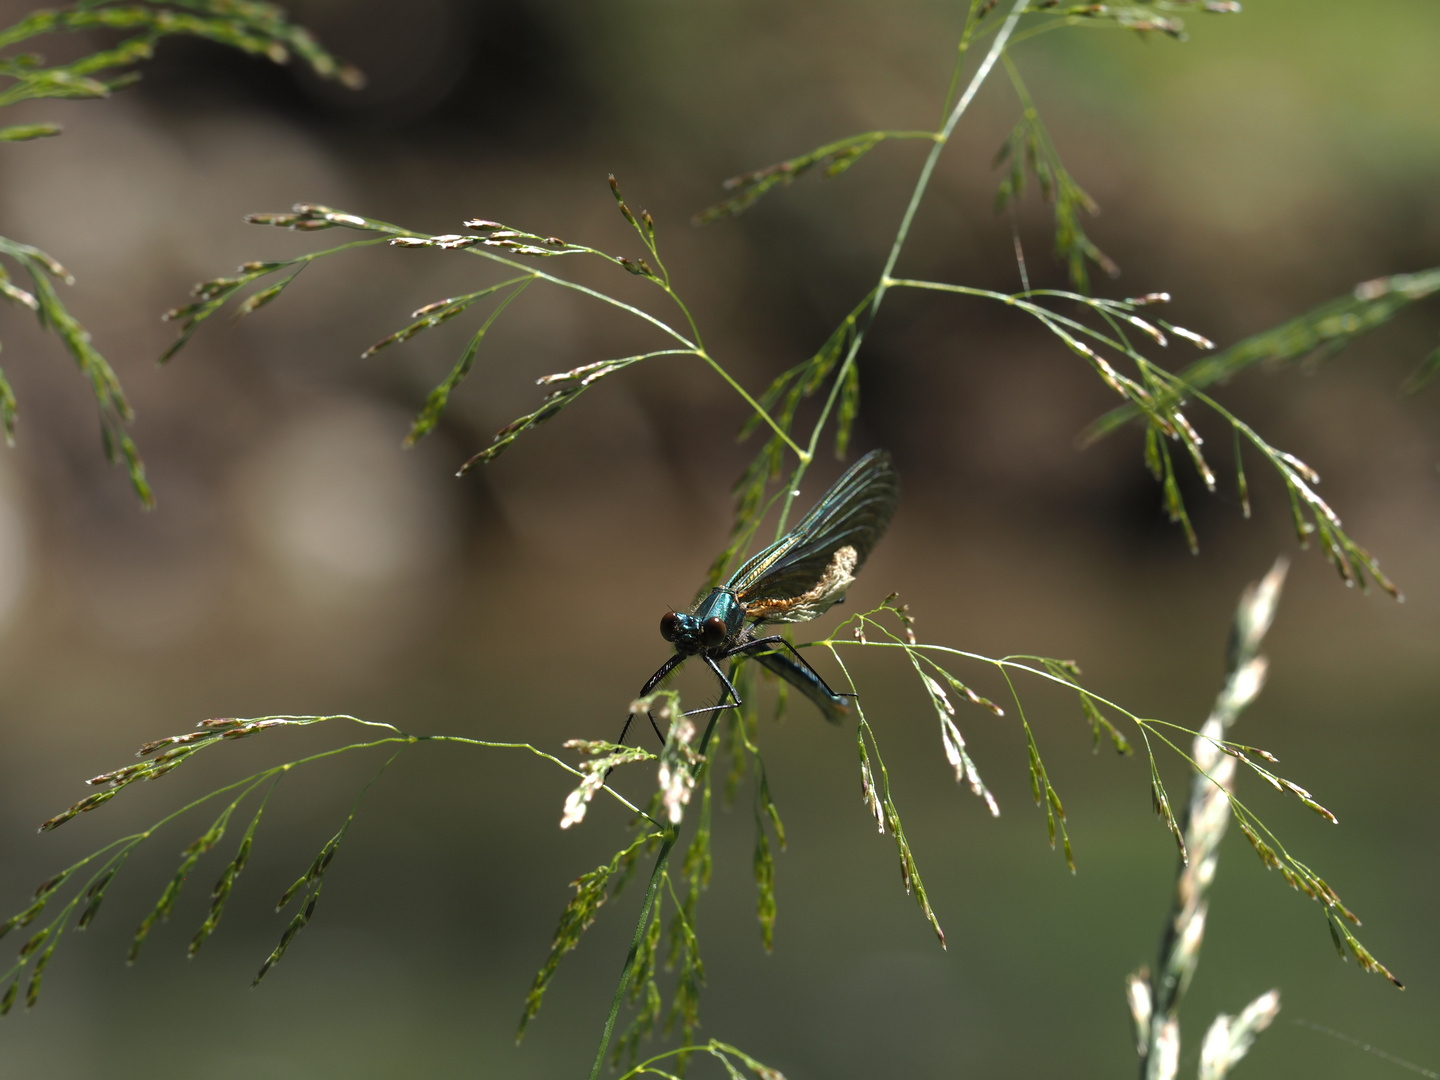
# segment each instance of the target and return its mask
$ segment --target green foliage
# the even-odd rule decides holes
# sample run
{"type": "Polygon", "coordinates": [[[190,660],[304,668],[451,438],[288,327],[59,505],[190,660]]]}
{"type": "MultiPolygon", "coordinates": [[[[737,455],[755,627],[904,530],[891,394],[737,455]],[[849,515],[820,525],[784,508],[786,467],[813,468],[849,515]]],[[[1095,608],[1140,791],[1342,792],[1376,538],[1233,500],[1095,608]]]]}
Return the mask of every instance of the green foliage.
{"type": "Polygon", "coordinates": [[[636,1009],[631,1021],[617,1039],[611,1057],[611,1067],[618,1067],[622,1059],[627,1057],[632,1064],[638,1059],[640,1042],[652,1035],[661,1015],[663,1001],[656,979],[656,957],[661,937],[662,905],[657,901],[640,944],[633,967],[630,1005],[636,1009]]]}
{"type": "Polygon", "coordinates": [[[1203,336],[1159,319],[1153,324],[1136,313],[1142,307],[1169,301],[1169,294],[1159,293],[1119,300],[1107,300],[1056,290],[1031,290],[1015,295],[932,281],[893,279],[891,285],[999,300],[1036,319],[1093,369],[1103,382],[1147,422],[1144,452],[1145,464],[1162,486],[1162,504],[1171,521],[1182,526],[1191,549],[1198,552],[1198,540],[1187,514],[1167,441],[1181,444],[1208,490],[1215,491],[1217,481],[1203,450],[1203,439],[1182,410],[1191,399],[1204,406],[1215,419],[1231,428],[1236,447],[1237,488],[1248,513],[1248,488],[1238,447],[1247,443],[1276,471],[1286,490],[1298,539],[1303,548],[1314,534],[1345,584],[1367,587],[1367,576],[1398,600],[1401,593],[1379,568],[1379,561],[1347,534],[1338,515],[1314,489],[1321,478],[1310,466],[1292,454],[1275,447],[1221,403],[1148,359],[1130,338],[1135,329],[1163,348],[1170,344],[1164,330],[1204,348],[1214,348],[1203,336]],[[1103,330],[1057,311],[1041,302],[1050,298],[1075,301],[1104,325],[1103,330]],[[1083,338],[1126,358],[1137,369],[1134,378],[1124,374],[1083,338]]]}
{"type": "Polygon", "coordinates": [[[201,856],[209,852],[223,837],[230,817],[248,790],[228,805],[206,832],[188,846],[182,853],[182,860],[174,876],[166,886],[154,907],[142,921],[133,938],[126,961],[133,964],[138,958],[142,946],[154,924],[158,921],[167,921],[184,884],[201,856]]]}
{"type": "Polygon", "coordinates": [[[1036,178],[1043,199],[1054,207],[1054,244],[1056,258],[1065,264],[1072,284],[1080,292],[1089,292],[1089,280],[1086,263],[1093,262],[1112,278],[1118,276],[1120,268],[1088,238],[1081,225],[1081,212],[1093,216],[1098,213],[1098,205],[1073,179],[1064,165],[1009,54],[1004,57],[1005,66],[1024,108],[1023,116],[995,156],[992,167],[1009,164],[1009,171],[998,187],[995,199],[996,212],[1002,211],[1021,198],[1025,190],[1027,174],[1036,178]]]}
{"type": "MultiPolygon", "coordinates": [[[[1399,986],[1393,975],[1357,940],[1345,922],[1359,923],[1332,888],[1309,867],[1292,856],[1271,830],[1211,770],[1195,764],[1204,759],[1179,747],[1172,736],[1179,731],[1212,748],[1217,760],[1233,760],[1333,824],[1336,818],[1304,788],[1265,767],[1276,760],[1265,750],[1223,739],[1224,727],[1206,727],[1200,733],[1171,722],[1138,716],[1080,684],[1075,662],[1036,656],[1009,656],[997,659],[916,640],[911,612],[892,595],[880,607],[853,615],[819,642],[839,660],[839,647],[899,649],[905,653],[941,722],[942,747],[958,781],[966,780],[996,816],[999,810],[965,751],[948,695],[936,673],[971,701],[1002,717],[1003,711],[940,667],[934,658],[945,656],[989,666],[1001,676],[1015,703],[1028,757],[1033,798],[1047,813],[1047,832],[1053,849],[1058,836],[1071,871],[1075,869],[1063,806],[1047,771],[1013,677],[1023,675],[1060,685],[1079,694],[1087,721],[1100,714],[1103,724],[1091,731],[1097,745],[1099,730],[1111,732],[1112,743],[1124,754],[1131,746],[1100,712],[1103,707],[1133,724],[1145,748],[1154,810],[1175,838],[1183,862],[1193,858],[1184,820],[1177,817],[1161,777],[1151,741],[1167,746],[1198,772],[1197,789],[1227,803],[1239,827],[1268,867],[1278,870],[1286,883],[1323,904],[1333,935],[1354,955],[1364,971],[1381,973],[1399,986]],[[881,618],[899,621],[900,632],[893,631],[881,618]]],[[[1263,679],[1263,660],[1256,659],[1259,640],[1268,628],[1279,586],[1274,574],[1245,595],[1246,610],[1238,617],[1230,649],[1231,675],[1217,704],[1217,715],[1233,717],[1255,696],[1263,679]]],[[[859,744],[863,801],[881,831],[896,831],[898,817],[889,798],[889,779],[862,711],[859,744]],[[876,783],[875,767],[879,767],[881,784],[876,783]]],[[[901,833],[895,836],[902,858],[902,877],[914,868],[913,855],[901,833]]],[[[919,888],[916,895],[933,926],[935,917],[919,888]]]]}
{"type": "Polygon", "coordinates": [[[1133,753],[1133,748],[1115,726],[1103,713],[1095,701],[1080,685],[1078,680],[1082,673],[1077,663],[1072,660],[1063,661],[1045,660],[1044,665],[1049,674],[1075,685],[1083,715],[1091,727],[1095,753],[1099,751],[1102,731],[1110,740],[1116,752],[1127,756],[1133,753]]]}
{"type": "MultiPolygon", "coordinates": [[[[1413,304],[1440,292],[1440,267],[1425,271],[1376,279],[1359,284],[1351,292],[1321,304],[1303,314],[1184,367],[1172,377],[1172,397],[1178,401],[1189,391],[1224,383],[1238,373],[1262,363],[1279,365],[1314,357],[1329,359],[1359,337],[1385,324],[1413,304]]],[[[1088,443],[1099,439],[1141,415],[1142,409],[1130,403],[1112,410],[1093,423],[1082,438],[1088,443]]],[[[1405,385],[1406,392],[1417,392],[1440,367],[1440,349],[1431,354],[1405,385]]],[[[1176,330],[1162,322],[1165,329],[1176,330]]]]}
{"type": "MultiPolygon", "coordinates": [[[[526,999],[516,1035],[518,1041],[522,1038],[529,1023],[538,1013],[546,990],[558,969],[562,957],[577,946],[584,931],[592,925],[599,909],[609,896],[608,885],[612,876],[616,874],[625,858],[645,844],[649,837],[639,836],[615,855],[611,861],[581,875],[570,884],[576,893],[563,910],[546,960],[536,975],[526,999]]],[[[652,942],[644,961],[653,967],[654,947],[652,942]]],[[[658,907],[654,918],[659,919],[658,907]]]]}
{"type": "MultiPolygon", "coordinates": [[[[258,825],[271,793],[280,780],[298,768],[354,752],[389,746],[393,752],[358,793],[345,822],[321,849],[304,874],[282,895],[277,912],[299,896],[303,904],[254,980],[258,983],[284,954],[295,936],[313,917],[327,870],[354,820],[362,797],[403,750],[418,742],[449,743],[494,749],[525,750],[584,780],[589,775],[526,743],[497,743],[452,736],[410,735],[391,725],[338,714],[326,716],[271,716],[247,719],[224,718],[201,721],[195,731],[148,742],[137,753],[146,760],[93,777],[88,783],[106,788],[43,823],[41,831],[50,831],[79,814],[100,806],[134,783],[160,778],[203,749],[270,730],[344,721],[389,732],[383,737],[347,744],[275,765],[225,785],[179,807],[139,833],[118,838],[42,883],[25,908],[0,925],[0,937],[34,923],[67,883],[76,887],[61,911],[24,944],[15,964],[0,973],[0,982],[11,979],[8,997],[0,995],[0,1016],[13,1006],[24,969],[35,961],[27,993],[27,1006],[35,1004],[44,968],[75,913],[74,928],[83,930],[95,919],[116,876],[132,852],[164,826],[223,795],[234,793],[232,799],[202,834],[182,852],[179,867],[136,932],[127,957],[133,963],[154,926],[168,918],[185,883],[201,859],[221,841],[237,808],[254,792],[265,789],[231,860],[224,866],[212,890],[209,911],[187,947],[193,957],[218,926],[233,887],[249,859],[258,825]]],[[[642,812],[609,788],[608,794],[639,816],[642,812]]],[[[654,756],[623,747],[628,760],[641,760],[654,756]]]]}
{"type": "MultiPolygon", "coordinates": [[[[280,6],[251,0],[176,0],[170,3],[94,0],[82,0],[66,8],[36,11],[0,32],[0,51],[46,34],[82,31],[116,31],[133,34],[112,47],[62,65],[45,68],[43,58],[31,53],[0,58],[0,79],[8,80],[0,90],[0,107],[37,98],[102,98],[140,78],[134,66],[153,57],[156,44],[168,37],[185,36],[201,38],[283,64],[294,54],[318,74],[356,88],[364,82],[358,70],[338,62],[303,28],[290,23],[280,6]]],[[[37,135],[18,135],[11,138],[29,138],[37,135]]]]}
{"type": "MultiPolygon", "coordinates": [[[[412,442],[437,424],[450,393],[471,368],[484,331],[518,290],[536,278],[618,307],[669,337],[677,346],[594,362],[537,380],[550,390],[540,407],[510,423],[460,468],[462,472],[503,452],[519,435],[556,416],[598,380],[651,358],[693,356],[708,364],[753,407],[740,437],[766,426],[771,434],[735,484],[736,509],[729,542],[712,564],[706,583],[712,585],[745,553],[774,502],[781,503],[776,536],[784,529],[793,495],[814,457],[820,434],[833,414],[837,452],[844,454],[859,406],[858,354],[875,313],[890,287],[918,288],[997,300],[1034,317],[1127,402],[1125,415],[1143,415],[1147,422],[1144,460],[1161,486],[1163,512],[1182,529],[1192,551],[1199,548],[1167,441],[1179,443],[1209,489],[1217,485],[1197,431],[1181,408],[1194,399],[1232,428],[1237,488],[1248,513],[1249,494],[1240,447],[1248,443],[1282,478],[1302,546],[1314,534],[1345,582],[1365,586],[1372,579],[1398,597],[1373,556],[1343,529],[1338,515],[1313,489],[1319,477],[1303,461],[1273,445],[1199,388],[1264,356],[1300,355],[1320,342],[1344,342],[1437,287],[1437,274],[1412,275],[1364,285],[1344,310],[1335,306],[1251,340],[1174,376],[1141,354],[1128,333],[1134,329],[1164,348],[1168,332],[1203,348],[1213,347],[1203,336],[1161,320],[1147,321],[1136,309],[1169,299],[1165,293],[1114,301],[1050,289],[1010,295],[953,284],[892,278],[888,270],[878,286],[862,297],[813,356],[776,377],[758,400],[750,397],[706,351],[689,311],[672,286],[656,243],[654,221],[647,212],[633,213],[611,178],[616,204],[651,256],[635,260],[478,218],[467,223],[472,233],[427,236],[358,215],[302,203],[291,213],[252,215],[252,221],[298,229],[349,227],[381,235],[284,262],[247,264],[243,275],[200,284],[197,303],[170,314],[187,322],[171,353],[234,292],[261,276],[384,239],[405,246],[467,251],[526,274],[416,311],[413,323],[371,349],[400,341],[460,314],[474,301],[497,290],[513,289],[489,316],[446,379],[431,393],[406,442],[412,442]],[[683,331],[641,308],[517,261],[561,255],[593,255],[657,285],[686,319],[683,331]],[[799,403],[829,387],[806,446],[793,437],[799,403]],[[1047,301],[1077,302],[1101,324],[1100,328],[1055,310],[1047,301]],[[1136,376],[1123,376],[1096,346],[1134,363],[1136,376]],[[787,470],[787,449],[797,458],[787,470]]],[[[1001,190],[1001,202],[1020,195],[1028,172],[1056,206],[1056,249],[1082,288],[1086,259],[1108,265],[1079,227],[1077,213],[1089,200],[1066,173],[999,33],[985,64],[1003,60],[1026,112],[1001,154],[1013,167],[1001,190]]],[[[804,168],[762,170],[737,199],[754,197],[804,168]]],[[[868,146],[872,131],[792,160],[812,165],[849,147],[868,146]]],[[[932,162],[948,138],[948,129],[933,134],[932,162]]],[[[268,302],[294,276],[251,298],[268,302]]],[[[1116,25],[1149,30],[1121,12],[1116,25]]],[[[971,99],[962,96],[947,126],[951,127],[971,99]]],[[[906,215],[890,264],[909,231],[906,215]]],[[[1113,413],[1094,433],[1116,427],[1113,413]]],[[[1065,19],[1096,14],[1065,10],[1065,19]]],[[[928,165],[911,208],[924,191],[928,165]]],[[[988,70],[987,66],[972,79],[972,91],[988,70]]]]}
{"type": "Polygon", "coordinates": [[[941,947],[945,949],[945,935],[932,908],[891,792],[890,780],[872,730],[861,712],[857,740],[861,767],[862,789],[865,804],[875,818],[879,832],[883,834],[888,826],[896,845],[902,882],[908,895],[913,894],[917,904],[936,935],[941,947]],[[875,767],[880,771],[880,782],[877,788],[874,772],[875,767]],[[875,765],[871,766],[872,755],[875,765]]]}
{"type": "MultiPolygon", "coordinates": [[[[0,237],[0,255],[10,257],[28,273],[31,285],[28,291],[13,284],[0,264],[0,295],[35,312],[41,327],[56,334],[90,384],[99,410],[102,443],[108,461],[115,463],[123,460],[135,491],[147,508],[154,502],[137,448],[125,428],[134,415],[113,369],[92,344],[90,335],[63,305],[54,286],[56,280],[71,284],[74,279],[55,259],[36,247],[0,237]]],[[[0,387],[0,420],[7,444],[13,444],[17,404],[8,382],[0,387]]]]}
{"type": "Polygon", "coordinates": [[[224,868],[211,893],[211,906],[205,920],[189,944],[188,953],[192,957],[198,952],[207,937],[217,928],[233,885],[248,861],[254,836],[270,794],[280,779],[277,775],[258,805],[232,859],[224,868]]]}
{"type": "MultiPolygon", "coordinates": [[[[693,882],[684,903],[676,899],[676,908],[668,932],[667,969],[679,968],[670,1010],[665,1021],[664,1034],[668,1036],[678,1022],[682,1032],[682,1046],[692,1046],[694,1031],[698,1024],[700,990],[706,979],[693,919],[694,899],[699,894],[693,882]]],[[[674,900],[673,884],[667,873],[663,879],[674,900]]],[[[681,1071],[686,1059],[682,1056],[680,1060],[681,1071]]],[[[706,858],[708,878],[708,850],[706,858]]],[[[708,849],[708,825],[706,845],[708,849]]]]}
{"type": "Polygon", "coordinates": [[[696,214],[692,222],[697,225],[708,224],[724,218],[741,214],[772,189],[789,184],[818,165],[824,165],[824,176],[831,178],[839,176],[882,141],[916,139],[935,140],[935,133],[927,131],[871,131],[837,140],[796,157],[727,179],[721,184],[725,190],[736,192],[733,196],[696,214]]]}
{"type": "MultiPolygon", "coordinates": [[[[130,34],[111,46],[64,64],[46,67],[44,59],[36,53],[0,55],[0,108],[29,100],[52,98],[104,98],[141,77],[135,66],[151,58],[158,43],[168,37],[197,37],[282,63],[297,54],[319,75],[358,87],[362,78],[357,71],[334,60],[306,30],[289,22],[281,7],[255,0],[176,0],[170,3],[81,0],[65,8],[36,11],[0,32],[0,53],[49,33],[90,32],[130,34]]],[[[103,450],[111,464],[123,463],[136,494],[147,509],[155,504],[139,452],[126,429],[134,415],[113,369],[92,343],[90,335],[61,302],[54,282],[73,284],[74,278],[51,256],[31,245],[0,237],[0,251],[28,273],[32,287],[29,291],[14,285],[0,263],[0,295],[35,312],[42,328],[55,333],[91,385],[99,414],[103,450]]],[[[59,124],[44,122],[0,127],[0,143],[25,141],[61,134],[59,124]]],[[[13,445],[18,406],[11,387],[0,371],[0,423],[7,445],[13,445]]],[[[282,285],[269,296],[251,298],[250,310],[272,299],[282,285]]]]}
{"type": "MultiPolygon", "coordinates": [[[[460,469],[487,462],[611,375],[660,357],[693,359],[705,365],[751,409],[741,440],[765,428],[766,438],[735,486],[735,514],[728,543],[710,568],[713,582],[747,552],[774,508],[775,534],[783,535],[795,498],[833,419],[836,454],[846,454],[860,406],[859,359],[875,316],[892,288],[911,288],[1001,303],[1038,321],[1146,422],[1145,461],[1161,486],[1164,509],[1197,546],[1169,446],[1176,443],[1211,490],[1216,482],[1196,429],[1182,410],[1195,401],[1233,434],[1241,499],[1249,499],[1239,449],[1259,453],[1285,483],[1302,541],[1315,533],[1346,580],[1391,585],[1313,489],[1319,478],[1299,459],[1272,446],[1201,388],[1266,356],[1291,358],[1320,344],[1347,341],[1440,285],[1424,275],[1391,279],[1297,328],[1289,323],[1246,352],[1241,344],[1213,378],[1194,366],[1175,376],[1150,360],[1131,338],[1168,347],[1167,333],[1211,349],[1203,336],[1139,314],[1165,294],[1116,300],[1087,296],[1086,261],[1110,268],[1079,223],[1094,206],[1064,168],[1008,51],[1027,37],[1080,22],[1180,37],[1179,4],[1065,7],[1016,0],[1004,17],[990,17],[994,1],[971,0],[942,123],[934,132],[868,131],[730,181],[731,199],[699,215],[704,222],[741,212],[766,193],[821,165],[834,177],[885,138],[923,138],[930,147],[881,275],[813,354],[777,376],[757,400],[711,355],[661,256],[653,216],[632,210],[611,176],[615,204],[646,252],[633,258],[479,218],[465,221],[466,233],[430,235],[326,206],[299,204],[289,213],[251,215],[251,222],[307,232],[343,227],[363,237],[292,259],[245,263],[236,274],[197,284],[192,302],[169,313],[181,332],[161,359],[172,357],[204,322],[234,298],[241,316],[276,300],[311,262],[383,242],[449,257],[458,252],[494,264],[500,279],[418,309],[407,324],[366,351],[367,356],[476,310],[486,312],[454,367],[425,400],[405,440],[409,446],[439,425],[451,396],[474,368],[487,330],[534,283],[571,290],[624,312],[662,345],[539,378],[547,394],[538,407],[504,427],[460,469]],[[1055,248],[1080,292],[1029,289],[1012,295],[949,283],[898,278],[894,271],[940,155],[992,69],[1003,62],[1025,109],[998,162],[1011,165],[999,202],[1018,199],[1031,176],[1055,207],[1055,248]],[[666,315],[540,268],[562,255],[587,258],[650,283],[666,315]],[[968,46],[988,38],[989,45],[965,82],[968,46]],[[797,427],[806,400],[818,401],[808,434],[797,427]]],[[[142,833],[120,839],[45,882],[0,932],[32,924],[73,874],[75,892],[61,913],[24,943],[0,1012],[14,1004],[24,967],[34,962],[27,1002],[72,913],[87,904],[76,925],[88,925],[125,858],[162,824],[223,794],[238,792],[205,833],[183,853],[180,868],[137,934],[135,947],[168,915],[188,874],[221,839],[239,803],[268,783],[238,848],[213,888],[209,914],[189,944],[192,955],[215,929],[246,859],[269,792],[294,767],[352,751],[435,742],[535,753],[579,779],[563,805],[561,828],[581,824],[595,796],[604,791],[631,810],[637,834],[608,861],[579,877],[524,1004],[517,1039],[536,1015],[562,960],[637,871],[641,855],[656,856],[591,1075],[629,1056],[625,1076],[680,1074],[691,1055],[709,1055],[731,1076],[781,1080],[778,1073],[725,1043],[694,1041],[704,969],[697,930],[699,898],[710,882],[713,766],[710,743],[726,707],[684,713],[674,692],[662,691],[631,704],[631,714],[651,713],[668,733],[661,755],[589,738],[566,743],[583,756],[575,767],[532,746],[447,736],[416,736],[382,724],[389,734],[264,769],[184,806],[142,833]],[[613,768],[656,760],[657,787],[643,812],[606,785],[613,768]],[[664,1033],[680,1028],[681,1046],[638,1062],[639,1047],[665,1013],[664,1033]],[[667,1011],[657,972],[662,938],[674,985],[667,1011]],[[669,860],[689,816],[692,828],[675,881],[669,860]],[[628,1001],[634,1014],[611,1046],[618,1014],[628,1001]],[[702,734],[690,716],[709,715],[702,734]]],[[[1327,883],[1294,857],[1242,802],[1172,736],[1182,731],[1234,769],[1242,765],[1331,822],[1334,817],[1304,789],[1269,770],[1265,751],[1132,713],[1081,684],[1076,664],[1035,655],[992,658],[918,640],[910,610],[892,595],[880,607],[853,616],[820,642],[850,679],[840,648],[901,649],[937,717],[946,765],[996,816],[1000,811],[967,748],[953,694],[1001,719],[1006,712],[949,670],[969,662],[1003,681],[1014,703],[1036,803],[1045,811],[1049,840],[1075,869],[1065,815],[1014,678],[1046,681],[1075,694],[1097,749],[1103,732],[1122,755],[1133,749],[1109,717],[1134,725],[1146,752],[1154,806],[1187,858],[1198,843],[1162,783],[1152,743],[1169,746],[1204,778],[1211,798],[1222,799],[1265,864],[1322,904],[1333,939],[1366,969],[1390,976],[1349,930],[1354,918],[1327,883]]],[[[739,662],[731,670],[746,706],[729,708],[719,752],[732,755],[724,795],[729,803],[750,771],[756,839],[752,861],[762,945],[772,947],[777,908],[771,833],[783,850],[785,835],[760,750],[755,666],[739,662]]],[[[157,778],[212,745],[265,730],[351,716],[205,720],[198,731],[146,744],[141,761],[91,780],[107,787],[42,825],[46,830],[97,807],[136,781],[157,778]]],[[[863,806],[895,843],[902,879],[943,948],[946,941],[904,828],[873,724],[855,700],[863,806]]],[[[79,347],[84,331],[61,319],[41,280],[64,272],[31,248],[40,272],[7,249],[28,268],[37,287],[33,294],[0,282],[0,292],[51,320],[122,425],[128,413],[104,361],[79,347]]],[[[301,904],[255,980],[263,978],[313,916],[326,875],[368,783],[347,818],[280,902],[301,904]]],[[[1261,1010],[1226,1025],[1201,1065],[1221,1076],[1261,1026],[1261,1010]]],[[[1242,706],[1241,672],[1254,672],[1254,609],[1227,686],[1232,714],[1242,706]]],[[[0,417],[13,421],[14,397],[0,377],[0,417]]]]}

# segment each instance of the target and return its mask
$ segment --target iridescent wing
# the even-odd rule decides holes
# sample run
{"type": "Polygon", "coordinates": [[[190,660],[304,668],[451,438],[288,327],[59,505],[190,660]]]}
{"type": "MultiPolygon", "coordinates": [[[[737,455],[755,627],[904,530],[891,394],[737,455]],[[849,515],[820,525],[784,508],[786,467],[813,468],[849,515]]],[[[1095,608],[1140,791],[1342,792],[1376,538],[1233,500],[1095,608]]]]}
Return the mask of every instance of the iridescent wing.
{"type": "Polygon", "coordinates": [[[900,488],[889,453],[878,449],[861,458],[790,532],[745,563],[727,583],[751,616],[759,621],[796,622],[811,620],[839,600],[891,521],[900,488]]]}

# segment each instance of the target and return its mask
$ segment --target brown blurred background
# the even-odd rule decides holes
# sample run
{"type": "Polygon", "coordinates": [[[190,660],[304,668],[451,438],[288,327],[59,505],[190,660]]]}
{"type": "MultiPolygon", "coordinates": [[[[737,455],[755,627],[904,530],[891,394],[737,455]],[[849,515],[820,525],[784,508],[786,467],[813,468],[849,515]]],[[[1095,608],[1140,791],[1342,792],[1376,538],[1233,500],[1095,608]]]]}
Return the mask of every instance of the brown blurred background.
{"type": "MultiPolygon", "coordinates": [[[[64,136],[0,151],[0,233],[50,250],[79,278],[63,295],[125,380],[160,509],[147,515],[101,458],[89,393],[62,350],[18,308],[3,312],[4,365],[21,403],[18,446],[0,456],[0,900],[7,914],[56,868],[221,782],[350,733],[276,733],[221,749],[42,838],[32,829],[146,741],[210,716],[345,711],[415,730],[538,743],[614,736],[626,702],[666,653],[655,621],[692,595],[728,527],[728,486],[754,448],[733,443],[744,405],[693,362],[659,363],[609,379],[489,467],[458,481],[453,468],[538,399],[537,376],[650,346],[654,336],[579,297],[533,286],[498,323],[435,436],[402,453],[408,421],[477,322],[466,318],[364,361],[358,355],[420,306],[494,279],[485,263],[450,252],[367,250],[311,266],[277,303],[238,324],[217,316],[166,370],[153,364],[174,331],[157,320],[197,279],[350,238],[255,229],[241,215],[312,200],[440,233],[478,215],[637,255],[604,182],[608,171],[656,218],[668,263],[715,353],[753,390],[813,350],[875,278],[925,148],[886,144],[836,182],[807,177],[739,219],[696,231],[688,217],[719,196],[718,180],[857,130],[933,126],[961,17],[955,4],[307,0],[295,14],[371,78],[358,95],[202,44],[167,42],[139,88],[102,103],[45,103],[9,120],[60,119],[64,136]]],[[[1293,1022],[1316,1022],[1431,1068],[1440,1067],[1434,770],[1440,583],[1436,554],[1440,390],[1403,401],[1396,387],[1436,340],[1436,308],[1415,310],[1316,371],[1252,372],[1221,392],[1223,402],[1325,475],[1322,491],[1408,595],[1405,605],[1344,589],[1317,551],[1297,552],[1280,488],[1250,460],[1256,515],[1189,484],[1202,555],[1164,521],[1133,431],[1080,453],[1074,435],[1112,399],[1045,331],[994,304],[892,293],[863,355],[858,450],[889,446],[907,485],[898,518],[850,597],[859,606],[899,589],[926,639],[985,653],[1035,652],[1079,659],[1093,688],[1141,713],[1198,725],[1216,691],[1235,596],[1283,551],[1296,558],[1271,641],[1272,683],[1235,734],[1269,749],[1342,820],[1336,829],[1242,778],[1242,796],[1367,919],[1362,938],[1410,987],[1402,994],[1334,957],[1319,909],[1266,873],[1238,835],[1226,841],[1203,960],[1184,1014],[1183,1077],[1211,1019],[1278,985],[1285,1009],[1244,1065],[1244,1075],[1388,1076],[1398,1068],[1293,1022]]],[[[259,1078],[579,1075],[589,1064],[639,901],[633,890],[603,911],[517,1051],[512,1028],[573,879],[619,846],[624,817],[606,805],[569,833],[556,829],[567,778],[528,755],[418,747],[370,793],[331,872],[316,918],[258,992],[248,982],[285,925],[269,906],[339,824],[373,762],[342,760],[292,776],[277,790],[219,932],[192,964],[183,957],[221,857],[205,863],[136,968],[122,965],[128,938],[206,817],[170,827],[131,860],[93,929],[61,944],[39,1008],[0,1023],[0,1075],[33,1077],[259,1078]]],[[[1174,870],[1173,844],[1149,811],[1144,761],[1095,755],[1073,701],[1032,687],[1026,707],[1069,817],[1079,875],[1048,850],[1014,718],[962,712],[962,727],[1004,813],[997,821],[950,778],[924,694],[890,656],[854,662],[920,865],[951,947],[940,953],[860,804],[853,742],[802,706],[760,733],[791,846],[778,858],[776,950],[765,956],[754,921],[748,802],[717,816],[715,879],[698,921],[708,967],[702,1034],[737,1043],[794,1077],[1126,1076],[1135,1070],[1122,976],[1153,957],[1174,870]]],[[[1033,41],[1017,55],[1068,167],[1104,208],[1088,232],[1124,269],[1107,295],[1172,291],[1169,318],[1227,345],[1372,277],[1440,264],[1440,9],[1417,0],[1356,6],[1265,0],[1237,17],[1192,16],[1189,43],[1080,29],[1033,41]]],[[[1000,79],[985,89],[943,160],[901,271],[1008,290],[1018,287],[1008,221],[991,213],[991,158],[1019,111],[1000,79]]],[[[1019,220],[1035,283],[1059,284],[1044,209],[1031,195],[1019,220]]],[[[828,460],[806,484],[810,500],[841,468],[828,460]]],[[[593,275],[606,288],[647,296],[624,275],[593,275]]],[[[711,689],[692,672],[680,685],[694,703],[711,689]]]]}

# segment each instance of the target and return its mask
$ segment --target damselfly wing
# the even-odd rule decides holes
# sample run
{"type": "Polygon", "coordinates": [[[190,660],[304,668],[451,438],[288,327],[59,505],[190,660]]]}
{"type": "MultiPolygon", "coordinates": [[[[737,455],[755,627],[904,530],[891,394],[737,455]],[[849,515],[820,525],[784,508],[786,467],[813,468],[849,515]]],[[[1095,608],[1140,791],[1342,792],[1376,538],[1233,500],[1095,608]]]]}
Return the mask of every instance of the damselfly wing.
{"type": "Polygon", "coordinates": [[[792,623],[812,620],[841,600],[890,522],[899,494],[898,480],[889,453],[876,449],[858,460],[792,529],[740,567],[726,583],[709,591],[689,613],[670,611],[661,618],[661,634],[676,650],[639,692],[644,698],[690,656],[699,656],[718,678],[723,691],[719,704],[701,712],[737,707],[741,702],[732,683],[718,661],[749,656],[797,688],[831,721],[839,724],[849,713],[847,695],[834,692],[782,635],[759,636],[758,629],[766,623],[792,623]]]}

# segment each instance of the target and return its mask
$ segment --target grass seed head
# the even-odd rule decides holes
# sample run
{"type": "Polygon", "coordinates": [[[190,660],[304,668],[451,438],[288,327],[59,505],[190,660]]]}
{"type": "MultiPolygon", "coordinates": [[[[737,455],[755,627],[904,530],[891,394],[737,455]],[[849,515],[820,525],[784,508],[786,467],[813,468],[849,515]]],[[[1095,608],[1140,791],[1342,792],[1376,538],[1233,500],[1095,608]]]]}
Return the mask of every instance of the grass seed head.
{"type": "Polygon", "coordinates": [[[1166,324],[1168,329],[1174,334],[1187,340],[1203,350],[1212,350],[1216,348],[1215,343],[1206,337],[1182,327],[1166,324]]]}
{"type": "Polygon", "coordinates": [[[34,892],[33,898],[39,900],[49,896],[69,877],[70,871],[66,870],[40,884],[34,892]]]}

